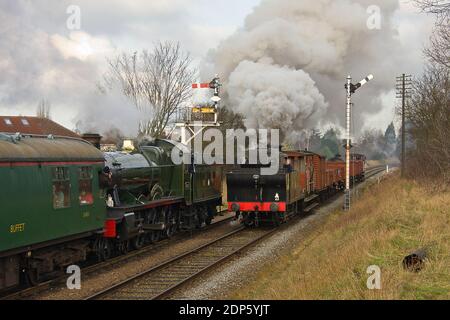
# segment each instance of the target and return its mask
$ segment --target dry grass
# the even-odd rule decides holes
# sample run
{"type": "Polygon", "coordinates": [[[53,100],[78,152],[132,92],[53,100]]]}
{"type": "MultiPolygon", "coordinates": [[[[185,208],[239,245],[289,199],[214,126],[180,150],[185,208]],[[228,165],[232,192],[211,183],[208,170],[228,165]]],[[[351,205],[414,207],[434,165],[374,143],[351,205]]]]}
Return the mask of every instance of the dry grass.
{"type": "Polygon", "coordinates": [[[255,281],[231,294],[229,298],[236,299],[450,299],[450,192],[432,194],[416,182],[401,179],[394,174],[378,185],[374,185],[366,189],[362,198],[353,204],[352,210],[348,213],[335,212],[325,224],[305,241],[298,243],[290,253],[282,256],[258,274],[255,281]],[[404,256],[418,249],[426,246],[430,247],[425,267],[420,273],[413,273],[403,270],[401,262],[404,256]],[[369,265],[378,265],[381,269],[381,290],[369,290],[366,286],[368,275],[366,271],[369,265]]]}

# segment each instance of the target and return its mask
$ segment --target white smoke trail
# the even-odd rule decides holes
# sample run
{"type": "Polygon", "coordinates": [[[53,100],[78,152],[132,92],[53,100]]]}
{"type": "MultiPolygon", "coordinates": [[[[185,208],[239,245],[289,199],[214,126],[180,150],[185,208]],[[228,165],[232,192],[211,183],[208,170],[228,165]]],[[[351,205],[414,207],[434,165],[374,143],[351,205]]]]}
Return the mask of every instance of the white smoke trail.
{"type": "Polygon", "coordinates": [[[357,82],[369,73],[376,73],[376,80],[366,87],[355,101],[358,108],[355,120],[357,132],[362,126],[362,115],[381,111],[381,94],[391,91],[395,75],[408,63],[392,22],[392,17],[398,7],[398,0],[385,0],[377,3],[381,11],[381,29],[370,30],[367,26],[367,21],[370,17],[367,8],[374,3],[370,0],[326,0],[304,1],[280,0],[263,0],[259,6],[247,17],[243,28],[221,43],[217,49],[210,52],[201,74],[206,78],[217,72],[224,79],[225,105],[234,111],[242,113],[246,116],[249,125],[264,126],[283,129],[285,136],[296,135],[303,129],[323,126],[330,123],[338,125],[343,123],[345,96],[344,84],[347,74],[352,74],[357,82]]]}

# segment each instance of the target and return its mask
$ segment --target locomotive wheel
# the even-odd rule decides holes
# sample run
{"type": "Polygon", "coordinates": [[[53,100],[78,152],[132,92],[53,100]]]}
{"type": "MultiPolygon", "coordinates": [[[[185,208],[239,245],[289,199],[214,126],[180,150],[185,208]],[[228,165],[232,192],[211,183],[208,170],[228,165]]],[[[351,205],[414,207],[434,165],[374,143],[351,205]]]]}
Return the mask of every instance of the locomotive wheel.
{"type": "MultiPolygon", "coordinates": [[[[153,230],[151,231],[150,232],[150,239],[152,243],[154,243],[159,241],[161,236],[161,231],[157,230],[153,230]]],[[[156,224],[159,220],[159,212],[155,210],[152,214],[151,221],[152,224],[156,224]]]]}
{"type": "Polygon", "coordinates": [[[280,224],[279,220],[278,219],[275,214],[274,214],[272,218],[272,223],[274,227],[278,227],[280,224]]]}
{"type": "Polygon", "coordinates": [[[104,238],[98,238],[95,244],[95,251],[97,255],[97,257],[99,261],[103,261],[107,260],[111,257],[112,253],[112,249],[108,240],[104,238]]]}
{"type": "Polygon", "coordinates": [[[106,239],[104,239],[102,249],[103,260],[107,260],[111,258],[112,254],[112,248],[108,240],[106,239]]]}
{"type": "Polygon", "coordinates": [[[123,241],[119,243],[118,249],[121,254],[125,254],[128,253],[129,249],[129,241],[127,240],[128,241],[123,241]]]}
{"type": "Polygon", "coordinates": [[[145,243],[145,239],[144,235],[141,234],[132,239],[132,247],[137,250],[143,247],[144,243],[145,243]]]}
{"type": "Polygon", "coordinates": [[[189,222],[190,220],[189,229],[191,229],[195,227],[196,229],[200,229],[203,221],[201,219],[201,209],[194,206],[193,205],[190,209],[190,217],[189,222]]]}
{"type": "Polygon", "coordinates": [[[202,214],[201,209],[197,209],[196,212],[198,213],[194,216],[195,226],[196,229],[200,229],[203,223],[202,214]]]}
{"type": "Polygon", "coordinates": [[[36,286],[39,282],[39,277],[36,269],[34,268],[29,268],[24,271],[25,273],[25,278],[28,285],[32,286],[36,286]]]}
{"type": "Polygon", "coordinates": [[[280,226],[284,220],[282,216],[281,218],[278,214],[274,213],[273,216],[273,225],[276,227],[280,226]]]}
{"type": "MultiPolygon", "coordinates": [[[[210,219],[208,212],[208,208],[205,206],[201,206],[203,207],[198,208],[197,213],[198,218],[196,226],[197,229],[199,229],[202,227],[203,223],[208,224],[206,220],[210,219]]],[[[209,224],[211,222],[210,220],[209,224]]]]}
{"type": "Polygon", "coordinates": [[[207,213],[206,211],[207,216],[205,220],[206,225],[210,225],[212,221],[212,220],[217,214],[217,207],[215,206],[210,206],[209,208],[208,206],[207,213]]]}
{"type": "Polygon", "coordinates": [[[252,227],[254,226],[254,222],[250,220],[246,219],[245,221],[244,219],[244,226],[250,228],[248,227],[252,227]]]}
{"type": "Polygon", "coordinates": [[[152,232],[151,230],[151,239],[152,243],[158,242],[160,239],[161,231],[157,231],[153,230],[152,232]]]}
{"type": "Polygon", "coordinates": [[[165,235],[169,238],[175,234],[177,227],[175,217],[173,212],[171,208],[170,207],[166,214],[166,221],[167,227],[165,231],[165,235]]]}

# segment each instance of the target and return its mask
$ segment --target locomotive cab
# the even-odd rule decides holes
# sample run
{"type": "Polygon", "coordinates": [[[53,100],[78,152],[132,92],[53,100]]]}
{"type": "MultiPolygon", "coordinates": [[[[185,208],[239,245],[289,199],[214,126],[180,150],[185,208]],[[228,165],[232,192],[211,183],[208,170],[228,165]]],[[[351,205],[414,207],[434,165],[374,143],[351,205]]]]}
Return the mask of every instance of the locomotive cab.
{"type": "Polygon", "coordinates": [[[243,165],[227,174],[228,204],[228,210],[236,213],[236,217],[241,217],[245,225],[256,225],[270,223],[277,225],[285,221],[294,214],[309,211],[317,205],[317,197],[315,193],[319,170],[315,167],[316,158],[324,163],[324,158],[312,153],[301,151],[285,151],[280,154],[279,162],[282,166],[275,175],[260,175],[261,165],[243,165]]]}

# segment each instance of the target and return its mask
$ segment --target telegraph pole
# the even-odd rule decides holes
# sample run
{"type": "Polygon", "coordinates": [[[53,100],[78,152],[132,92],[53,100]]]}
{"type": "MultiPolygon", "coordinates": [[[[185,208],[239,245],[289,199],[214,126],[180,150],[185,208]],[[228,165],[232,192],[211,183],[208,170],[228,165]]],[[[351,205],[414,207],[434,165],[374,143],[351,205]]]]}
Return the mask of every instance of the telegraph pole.
{"type": "Polygon", "coordinates": [[[363,86],[368,82],[373,79],[373,75],[370,75],[355,85],[351,83],[352,79],[350,75],[347,77],[347,81],[345,85],[345,89],[347,90],[346,118],[346,170],[345,191],[344,210],[348,211],[350,208],[350,155],[351,143],[350,136],[351,128],[350,130],[351,118],[351,109],[352,105],[351,98],[352,94],[354,94],[356,90],[363,86]]]}
{"type": "Polygon", "coordinates": [[[401,98],[402,100],[401,114],[402,118],[401,132],[402,136],[401,147],[401,176],[403,177],[405,176],[406,156],[406,136],[405,115],[406,99],[411,97],[411,89],[412,84],[411,75],[402,74],[402,76],[397,77],[397,83],[396,87],[397,93],[397,98],[401,98]]]}

